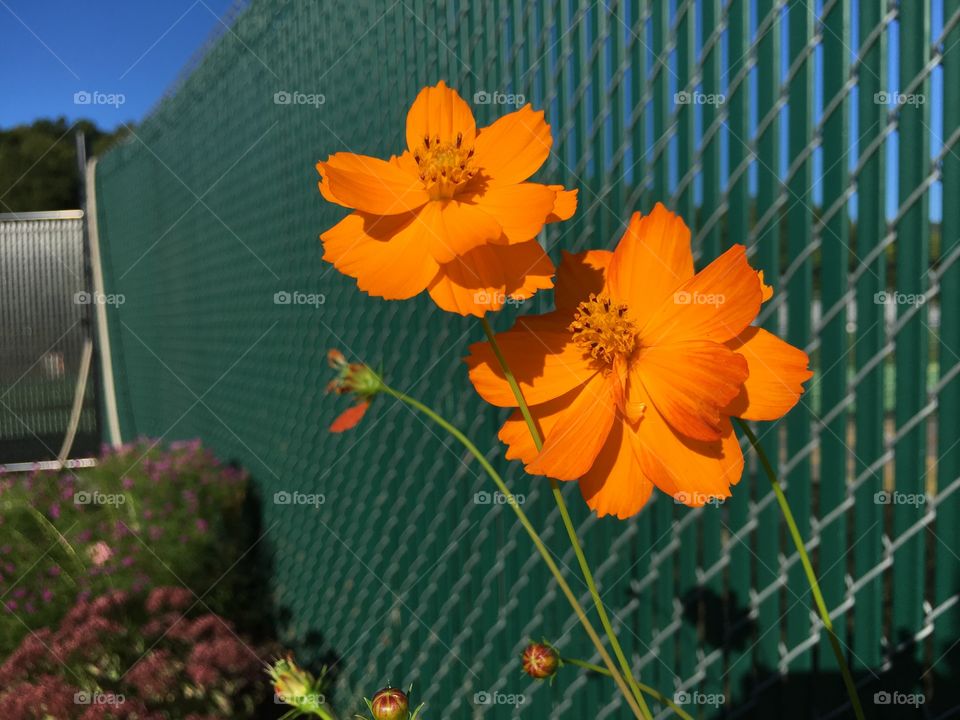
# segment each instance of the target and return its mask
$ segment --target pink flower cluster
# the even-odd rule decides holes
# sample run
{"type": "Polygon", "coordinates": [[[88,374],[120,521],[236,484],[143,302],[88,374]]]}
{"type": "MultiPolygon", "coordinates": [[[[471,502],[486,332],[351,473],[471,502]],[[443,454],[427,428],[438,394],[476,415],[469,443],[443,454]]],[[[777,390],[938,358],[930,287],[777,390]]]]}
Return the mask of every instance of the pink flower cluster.
{"type": "Polygon", "coordinates": [[[119,590],[76,603],[56,629],[42,629],[29,635],[0,667],[0,716],[6,720],[29,720],[50,717],[66,720],[89,720],[115,718],[202,720],[215,717],[250,718],[258,701],[272,697],[262,667],[277,648],[259,648],[242,639],[226,620],[205,610],[198,597],[185,588],[159,587],[144,597],[119,590]],[[224,701],[231,709],[225,714],[224,701]]]}

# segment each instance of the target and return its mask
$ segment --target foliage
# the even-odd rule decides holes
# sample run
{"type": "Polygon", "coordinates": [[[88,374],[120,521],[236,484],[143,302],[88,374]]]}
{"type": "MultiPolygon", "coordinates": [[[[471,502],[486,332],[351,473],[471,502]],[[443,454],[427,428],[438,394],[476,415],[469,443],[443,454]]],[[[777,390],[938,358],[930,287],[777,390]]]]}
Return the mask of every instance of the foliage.
{"type": "Polygon", "coordinates": [[[190,591],[180,587],[159,587],[144,596],[116,590],[91,600],[80,599],[55,630],[44,628],[29,636],[0,668],[0,716],[13,720],[54,717],[58,720],[91,720],[103,718],[198,720],[227,717],[239,720],[256,716],[257,705],[272,697],[261,660],[270,649],[255,647],[240,637],[226,620],[205,610],[190,591]]]}
{"type": "Polygon", "coordinates": [[[0,582],[5,590],[2,601],[6,612],[0,612],[0,653],[5,655],[18,645],[28,630],[55,626],[77,600],[81,602],[116,589],[140,595],[153,587],[168,585],[186,587],[204,598],[205,605],[236,620],[230,609],[239,572],[224,577],[245,551],[241,512],[248,479],[243,472],[223,465],[197,442],[174,443],[166,451],[143,439],[104,456],[97,467],[81,471],[43,472],[0,478],[0,527],[4,528],[0,548],[0,582]]]}
{"type": "Polygon", "coordinates": [[[80,199],[80,182],[76,151],[75,133],[81,131],[86,135],[88,154],[100,154],[129,133],[124,125],[113,132],[104,131],[88,120],[79,120],[71,125],[62,117],[57,119],[40,119],[29,125],[22,125],[0,131],[0,193],[3,197],[0,212],[22,212],[79,208],[80,199]]]}

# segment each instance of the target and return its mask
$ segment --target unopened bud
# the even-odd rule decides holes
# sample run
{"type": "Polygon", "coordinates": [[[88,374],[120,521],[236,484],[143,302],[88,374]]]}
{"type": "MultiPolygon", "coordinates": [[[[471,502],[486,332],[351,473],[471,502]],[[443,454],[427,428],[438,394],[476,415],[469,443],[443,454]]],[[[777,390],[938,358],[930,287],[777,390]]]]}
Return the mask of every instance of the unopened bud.
{"type": "Polygon", "coordinates": [[[409,702],[406,694],[397,688],[387,687],[375,693],[370,704],[374,720],[406,720],[409,712],[409,702]]]}
{"type": "Polygon", "coordinates": [[[560,663],[559,655],[553,647],[546,643],[530,643],[524,650],[521,657],[524,672],[536,679],[547,679],[552,677],[558,670],[560,663]]]}

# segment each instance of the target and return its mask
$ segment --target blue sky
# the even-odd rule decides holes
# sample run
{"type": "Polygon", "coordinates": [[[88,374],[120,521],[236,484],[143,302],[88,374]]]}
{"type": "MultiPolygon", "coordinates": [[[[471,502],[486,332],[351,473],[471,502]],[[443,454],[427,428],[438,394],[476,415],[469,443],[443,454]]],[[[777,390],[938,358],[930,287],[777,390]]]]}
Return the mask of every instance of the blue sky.
{"type": "Polygon", "coordinates": [[[119,123],[140,120],[175,79],[183,66],[218,26],[222,29],[220,21],[234,0],[96,0],[92,2],[72,0],[0,0],[0,65],[4,87],[3,100],[0,104],[0,128],[27,123],[41,117],[89,118],[105,129],[114,129],[119,123]],[[90,104],[75,104],[74,95],[79,92],[89,93],[90,104]]]}

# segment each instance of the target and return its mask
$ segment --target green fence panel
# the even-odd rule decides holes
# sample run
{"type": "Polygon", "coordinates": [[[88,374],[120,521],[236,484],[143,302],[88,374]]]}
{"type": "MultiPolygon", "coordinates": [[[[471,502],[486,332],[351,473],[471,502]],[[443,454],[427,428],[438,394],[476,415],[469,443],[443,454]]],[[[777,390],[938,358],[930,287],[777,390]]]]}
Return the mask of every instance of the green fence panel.
{"type": "MultiPolygon", "coordinates": [[[[307,661],[336,657],[336,701],[346,714],[384,683],[415,684],[432,717],[627,717],[606,679],[568,672],[551,687],[520,675],[518,653],[529,638],[547,637],[569,655],[598,659],[509,510],[492,500],[482,474],[462,451],[400,404],[379,398],[359,428],[339,436],[325,430],[345,404],[324,392],[331,346],[383,369],[394,385],[436,406],[479,443],[517,491],[561,566],[577,567],[548,488],[521,473],[493,440],[504,414],[476,399],[461,361],[466,344],[483,337],[475,321],[443,314],[426,297],[400,303],[369,298],[322,260],[317,236],[343,213],[319,197],[314,162],[337,150],[387,157],[402,146],[405,111],[421,86],[445,79],[472,103],[480,126],[514,108],[486,100],[511,93],[546,111],[554,146],[541,178],[579,188],[579,213],[540,238],[556,262],[562,249],[613,248],[631,213],[663,200],[690,224],[698,268],[735,243],[743,243],[775,291],[758,322],[809,352],[817,374],[797,408],[782,422],[756,424],[764,447],[779,467],[869,714],[875,716],[874,692],[923,690],[933,718],[959,705],[954,644],[959,626],[960,339],[951,311],[960,305],[960,91],[959,0],[890,4],[852,0],[619,0],[602,3],[556,0],[473,2],[255,0],[240,8],[145,121],[97,164],[96,191],[106,290],[126,296],[124,305],[107,309],[122,434],[167,439],[195,436],[252,470],[259,506],[281,639],[307,661]],[[284,504],[277,492],[323,493],[319,507],[284,504]],[[316,305],[284,304],[282,292],[322,294],[316,305]],[[521,705],[483,703],[489,692],[523,697],[521,705]],[[901,502],[899,495],[926,497],[925,504],[901,502]],[[283,102],[297,92],[314,102],[283,102]]],[[[768,484],[747,447],[747,470],[732,499],[718,507],[688,510],[662,494],[630,522],[592,517],[572,482],[563,486],[611,617],[640,676],[666,693],[723,694],[723,704],[686,708],[696,717],[847,717],[849,711],[800,566],[768,484]]],[[[546,292],[493,320],[504,329],[517,312],[545,312],[553,302],[546,292]]],[[[573,591],[589,606],[588,589],[571,570],[573,591]]]]}
{"type": "MultiPolygon", "coordinates": [[[[750,235],[750,246],[756,248],[755,265],[765,271],[765,277],[779,277],[781,264],[781,223],[783,194],[780,187],[780,135],[783,130],[781,122],[781,37],[783,8],[772,0],[759,0],[756,34],[759,38],[757,54],[757,188],[754,225],[750,235]]],[[[774,630],[781,622],[781,592],[778,581],[778,569],[780,548],[781,516],[772,494],[764,485],[758,483],[754,490],[754,510],[757,529],[753,537],[746,538],[756,557],[753,569],[754,588],[763,589],[749,599],[750,608],[755,614],[756,626],[765,630],[749,634],[748,641],[753,647],[753,659],[757,666],[771,671],[778,663],[780,634],[774,630]]],[[[761,310],[764,328],[780,336],[784,335],[777,313],[782,301],[782,288],[776,288],[781,291],[761,310]]],[[[764,450],[772,459],[779,455],[781,426],[779,422],[774,424],[760,437],[764,450]]]]}
{"type": "MultiPolygon", "coordinates": [[[[850,404],[846,384],[849,365],[847,275],[849,268],[849,216],[846,211],[849,188],[847,166],[851,151],[848,121],[848,101],[850,89],[847,85],[850,61],[850,2],[835,2],[821,19],[823,28],[823,105],[821,122],[823,141],[823,192],[830,204],[824,203],[813,237],[819,237],[821,261],[821,316],[818,328],[821,373],[819,379],[823,400],[820,412],[822,423],[819,434],[820,462],[817,519],[821,541],[817,551],[817,568],[826,603],[831,610],[840,606],[844,598],[847,563],[846,533],[847,485],[841,478],[849,457],[848,412],[850,404]]],[[[820,662],[824,666],[839,670],[828,641],[824,636],[819,646],[820,662]]],[[[845,615],[836,624],[838,637],[848,644],[847,621],[849,616],[845,615]]]]}
{"type": "MultiPolygon", "coordinates": [[[[896,408],[895,415],[897,446],[895,451],[894,484],[897,493],[925,496],[927,475],[926,428],[922,420],[927,402],[926,382],[929,351],[928,319],[924,303],[896,304],[897,337],[896,360],[896,408]]],[[[928,104],[924,103],[903,103],[899,109],[899,173],[897,227],[900,236],[914,238],[913,242],[896,245],[896,281],[894,287],[906,296],[920,296],[928,290],[929,236],[927,176],[929,172],[928,104]]],[[[910,629],[922,622],[925,597],[924,537],[917,523],[918,516],[926,511],[925,505],[893,502],[894,551],[892,637],[895,643],[911,643],[911,655],[920,658],[922,651],[910,629]]],[[[899,17],[900,47],[899,69],[904,95],[928,95],[930,85],[924,68],[929,58],[930,9],[925,2],[899,17]]]]}
{"type": "Polygon", "coordinates": [[[884,422],[883,385],[885,330],[884,305],[876,303],[877,295],[885,290],[885,252],[886,222],[883,202],[884,174],[883,140],[886,132],[886,107],[876,102],[876,97],[885,87],[887,32],[879,4],[861,2],[859,6],[858,71],[859,88],[857,140],[859,155],[855,177],[858,190],[858,221],[856,229],[853,279],[856,296],[857,335],[853,351],[855,366],[853,385],[855,389],[854,494],[855,503],[853,560],[856,582],[850,596],[856,607],[851,635],[852,666],[874,667],[880,660],[883,631],[883,576],[875,570],[883,551],[883,508],[874,502],[877,487],[882,487],[884,462],[884,422]]]}
{"type": "MultiPolygon", "coordinates": [[[[960,490],[960,444],[957,437],[956,423],[960,413],[960,323],[944,323],[941,319],[941,332],[938,352],[940,376],[936,389],[939,406],[937,485],[937,522],[932,554],[939,559],[946,548],[960,548],[960,503],[957,498],[960,490]]],[[[936,617],[933,652],[937,658],[944,658],[952,649],[956,637],[960,637],[960,614],[950,610],[960,584],[960,562],[951,565],[947,559],[947,570],[937,574],[934,608],[930,617],[936,617]]],[[[944,215],[941,231],[940,267],[937,274],[942,308],[960,307],[960,213],[952,212],[944,215]]],[[[942,157],[942,191],[947,198],[960,197],[960,155],[956,150],[960,132],[960,93],[949,93],[944,102],[944,147],[940,153],[942,157]]],[[[960,40],[960,0],[951,0],[945,4],[945,26],[952,28],[943,34],[939,47],[943,50],[956,47],[960,40]]],[[[957,87],[960,82],[960,55],[953,53],[944,56],[944,87],[957,87]]]]}
{"type": "MultiPolygon", "coordinates": [[[[804,0],[791,0],[788,7],[789,52],[788,87],[788,143],[790,162],[787,172],[787,250],[790,262],[787,272],[788,342],[812,352],[813,249],[810,244],[813,233],[813,178],[814,50],[813,41],[815,6],[804,0]]],[[[812,450],[812,412],[808,398],[801,402],[787,418],[787,462],[783,474],[787,483],[786,494],[792,507],[801,535],[806,539],[810,534],[810,520],[813,508],[810,481],[813,475],[812,450]]],[[[808,671],[811,666],[809,647],[811,620],[809,593],[803,590],[805,579],[796,551],[788,551],[786,589],[786,643],[796,650],[796,665],[808,671]]],[[[822,377],[818,375],[813,379],[810,390],[821,394],[822,377]]]]}

